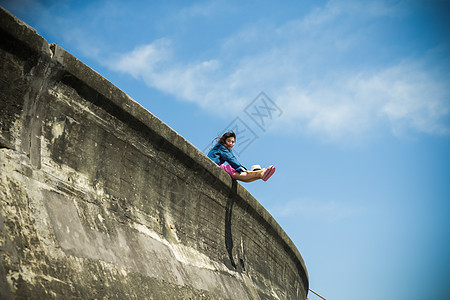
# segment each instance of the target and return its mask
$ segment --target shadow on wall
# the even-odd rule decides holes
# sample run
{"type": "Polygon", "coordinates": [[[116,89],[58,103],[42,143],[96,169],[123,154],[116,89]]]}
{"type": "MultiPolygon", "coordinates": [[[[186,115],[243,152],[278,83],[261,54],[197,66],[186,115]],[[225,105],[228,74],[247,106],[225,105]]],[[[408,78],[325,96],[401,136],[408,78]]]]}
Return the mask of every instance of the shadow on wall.
{"type": "Polygon", "coordinates": [[[228,253],[230,260],[230,262],[234,269],[237,269],[236,264],[233,257],[233,246],[232,229],[231,227],[233,206],[236,198],[237,196],[237,182],[233,179],[232,187],[229,194],[228,199],[226,206],[225,221],[225,241],[226,249],[228,253]]]}

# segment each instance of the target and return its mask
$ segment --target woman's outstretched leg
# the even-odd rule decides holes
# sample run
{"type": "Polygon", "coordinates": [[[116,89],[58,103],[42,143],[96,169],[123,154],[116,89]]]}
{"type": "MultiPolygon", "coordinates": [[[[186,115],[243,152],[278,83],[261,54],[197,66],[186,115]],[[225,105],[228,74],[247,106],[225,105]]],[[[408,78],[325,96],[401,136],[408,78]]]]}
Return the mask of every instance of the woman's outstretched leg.
{"type": "Polygon", "coordinates": [[[236,172],[232,175],[233,179],[238,180],[245,182],[251,182],[262,178],[262,172],[258,173],[254,173],[244,172],[240,173],[236,172]]]}
{"type": "Polygon", "coordinates": [[[265,169],[258,171],[246,171],[241,173],[235,172],[232,176],[233,179],[238,180],[245,182],[251,182],[260,179],[264,179],[262,180],[266,181],[272,176],[275,171],[275,167],[271,166],[266,169],[265,169]]]}
{"type": "Polygon", "coordinates": [[[262,179],[266,169],[262,169],[264,170],[256,171],[248,171],[240,173],[236,172],[232,175],[233,179],[238,180],[245,182],[252,182],[259,179],[262,179]]]}

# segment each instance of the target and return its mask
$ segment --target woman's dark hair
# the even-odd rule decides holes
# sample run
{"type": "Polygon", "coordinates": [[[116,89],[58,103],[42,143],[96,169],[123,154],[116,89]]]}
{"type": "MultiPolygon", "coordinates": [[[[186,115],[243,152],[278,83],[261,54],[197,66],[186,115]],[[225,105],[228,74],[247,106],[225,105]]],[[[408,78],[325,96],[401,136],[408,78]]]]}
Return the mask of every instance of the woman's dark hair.
{"type": "Polygon", "coordinates": [[[228,139],[230,137],[234,137],[236,141],[236,136],[234,132],[232,131],[229,132],[226,132],[226,133],[221,136],[223,137],[218,138],[218,143],[225,144],[226,139],[228,139]]]}

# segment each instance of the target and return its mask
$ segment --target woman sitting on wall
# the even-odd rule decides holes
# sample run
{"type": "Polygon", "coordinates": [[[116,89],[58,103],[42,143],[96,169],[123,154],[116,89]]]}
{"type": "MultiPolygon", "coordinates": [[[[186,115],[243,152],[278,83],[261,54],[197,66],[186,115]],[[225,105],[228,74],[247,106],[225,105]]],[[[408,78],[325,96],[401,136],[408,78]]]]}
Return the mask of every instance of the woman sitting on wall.
{"type": "Polygon", "coordinates": [[[220,137],[216,145],[209,151],[208,156],[211,159],[230,175],[233,179],[238,180],[245,182],[251,182],[260,179],[266,181],[274,174],[275,170],[275,166],[270,166],[266,169],[262,169],[258,166],[260,170],[253,168],[250,172],[243,166],[238,162],[231,149],[235,146],[236,136],[234,132],[227,132],[220,137]],[[223,164],[226,162],[228,164],[223,164]]]}

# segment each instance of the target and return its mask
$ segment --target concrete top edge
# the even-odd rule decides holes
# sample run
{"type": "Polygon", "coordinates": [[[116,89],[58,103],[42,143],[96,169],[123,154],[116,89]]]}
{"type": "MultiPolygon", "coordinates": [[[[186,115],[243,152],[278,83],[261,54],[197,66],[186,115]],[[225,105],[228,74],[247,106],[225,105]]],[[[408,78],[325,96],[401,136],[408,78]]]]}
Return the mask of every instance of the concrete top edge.
{"type": "Polygon", "coordinates": [[[23,44],[28,46],[32,51],[50,56],[51,56],[51,52],[48,44],[46,40],[36,32],[36,30],[12,14],[1,6],[0,7],[0,28],[5,32],[11,35],[23,44]]]}
{"type": "MultiPolygon", "coordinates": [[[[46,40],[42,37],[32,28],[19,19],[14,16],[2,7],[0,7],[0,29],[6,32],[36,52],[46,56],[51,56],[53,61],[61,66],[65,72],[69,73],[85,84],[99,93],[118,107],[155,132],[168,142],[191,158],[205,169],[209,171],[226,186],[231,189],[234,181],[202,152],[188,141],[117,87],[61,47],[56,44],[49,45],[46,40]]],[[[309,278],[305,264],[299,252],[294,244],[281,227],[262,205],[243,187],[238,184],[237,192],[238,196],[254,210],[274,231],[282,240],[298,260],[304,271],[307,278],[309,278]]]]}

